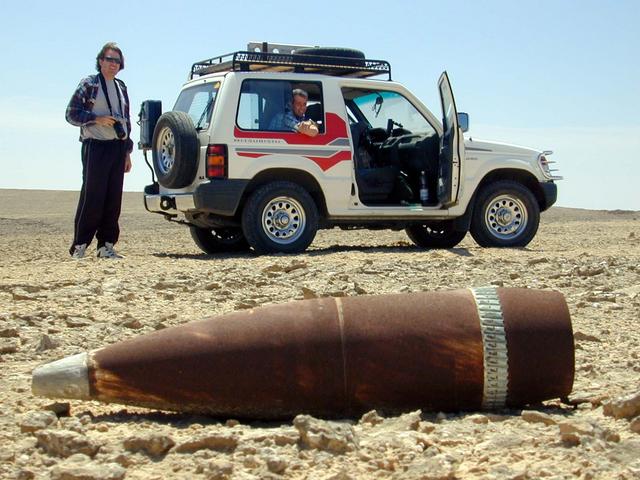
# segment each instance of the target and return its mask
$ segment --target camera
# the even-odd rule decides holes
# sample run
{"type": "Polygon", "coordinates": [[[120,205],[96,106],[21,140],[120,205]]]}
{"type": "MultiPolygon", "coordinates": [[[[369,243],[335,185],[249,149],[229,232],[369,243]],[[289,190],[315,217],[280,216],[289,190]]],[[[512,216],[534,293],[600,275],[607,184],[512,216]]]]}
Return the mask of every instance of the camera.
{"type": "Polygon", "coordinates": [[[116,134],[118,139],[124,139],[126,136],[126,132],[123,125],[120,121],[116,121],[113,125],[116,134]]]}

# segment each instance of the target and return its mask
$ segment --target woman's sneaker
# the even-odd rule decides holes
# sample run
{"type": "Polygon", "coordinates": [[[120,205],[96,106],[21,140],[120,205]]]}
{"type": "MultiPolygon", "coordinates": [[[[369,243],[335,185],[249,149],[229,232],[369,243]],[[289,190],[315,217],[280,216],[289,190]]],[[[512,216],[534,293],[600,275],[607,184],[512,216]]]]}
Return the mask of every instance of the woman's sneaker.
{"type": "Polygon", "coordinates": [[[81,244],[77,245],[74,245],[73,250],[69,253],[71,253],[71,257],[78,260],[84,258],[87,246],[87,244],[81,244]]]}
{"type": "Polygon", "coordinates": [[[105,242],[105,244],[97,250],[97,258],[114,259],[120,259],[125,258],[118,254],[114,249],[114,244],[109,242],[105,242]]]}

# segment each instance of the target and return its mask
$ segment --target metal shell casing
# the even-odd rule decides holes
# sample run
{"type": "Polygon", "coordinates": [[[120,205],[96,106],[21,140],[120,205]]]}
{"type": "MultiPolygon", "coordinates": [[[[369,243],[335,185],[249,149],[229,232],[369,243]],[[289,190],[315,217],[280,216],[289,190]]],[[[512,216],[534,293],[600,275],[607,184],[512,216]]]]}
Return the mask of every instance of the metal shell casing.
{"type": "MultiPolygon", "coordinates": [[[[161,409],[239,418],[289,418],[301,412],[323,417],[353,417],[375,408],[389,413],[419,409],[437,411],[479,410],[521,406],[570,394],[574,375],[574,349],[570,315],[564,298],[559,292],[525,289],[488,288],[371,296],[311,299],[237,312],[148,334],[88,353],[85,359],[90,399],[161,409]]],[[[48,395],[43,374],[36,369],[33,383],[34,393],[53,397],[66,390],[60,386],[48,395]]]]}

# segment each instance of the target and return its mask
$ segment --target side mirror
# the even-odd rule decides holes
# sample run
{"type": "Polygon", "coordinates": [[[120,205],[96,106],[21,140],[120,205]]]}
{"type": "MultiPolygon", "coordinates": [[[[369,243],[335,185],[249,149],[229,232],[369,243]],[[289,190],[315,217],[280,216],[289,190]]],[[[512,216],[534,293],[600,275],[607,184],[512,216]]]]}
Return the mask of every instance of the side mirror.
{"type": "Polygon", "coordinates": [[[457,114],[458,120],[459,128],[461,128],[463,132],[467,132],[469,129],[469,116],[466,112],[461,112],[457,114]]]}

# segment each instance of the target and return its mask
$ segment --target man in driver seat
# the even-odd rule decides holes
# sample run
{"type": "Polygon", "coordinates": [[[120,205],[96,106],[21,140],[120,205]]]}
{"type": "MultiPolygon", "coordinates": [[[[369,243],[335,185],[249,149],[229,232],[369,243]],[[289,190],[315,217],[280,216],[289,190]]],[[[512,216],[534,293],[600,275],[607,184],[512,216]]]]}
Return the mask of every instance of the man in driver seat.
{"type": "Polygon", "coordinates": [[[313,120],[304,118],[307,109],[308,93],[301,89],[294,89],[292,92],[292,101],[290,107],[288,104],[285,108],[285,112],[277,114],[270,123],[269,130],[282,131],[292,131],[301,133],[314,138],[319,132],[318,126],[313,120]]]}

